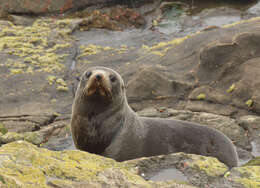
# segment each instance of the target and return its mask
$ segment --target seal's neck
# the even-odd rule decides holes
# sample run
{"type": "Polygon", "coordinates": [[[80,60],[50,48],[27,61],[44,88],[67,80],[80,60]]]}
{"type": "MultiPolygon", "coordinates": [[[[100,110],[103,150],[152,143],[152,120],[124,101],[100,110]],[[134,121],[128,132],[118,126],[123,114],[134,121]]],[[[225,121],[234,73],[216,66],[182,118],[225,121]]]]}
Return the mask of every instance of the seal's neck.
{"type": "Polygon", "coordinates": [[[99,103],[95,104],[91,104],[86,101],[84,105],[84,103],[83,100],[80,104],[82,109],[80,113],[85,113],[80,115],[80,116],[84,118],[84,124],[83,124],[85,132],[84,135],[85,144],[84,145],[85,148],[80,148],[87,151],[92,153],[101,154],[109,146],[116,135],[120,132],[125,120],[125,116],[123,116],[124,110],[125,105],[121,104],[116,104],[108,105],[104,110],[104,107],[98,107],[99,103]]]}

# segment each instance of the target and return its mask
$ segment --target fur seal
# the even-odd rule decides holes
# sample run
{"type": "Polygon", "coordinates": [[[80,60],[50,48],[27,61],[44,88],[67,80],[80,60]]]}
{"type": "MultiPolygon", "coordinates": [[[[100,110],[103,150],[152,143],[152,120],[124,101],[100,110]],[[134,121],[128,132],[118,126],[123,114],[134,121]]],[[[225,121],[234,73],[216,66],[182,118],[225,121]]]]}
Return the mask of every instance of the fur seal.
{"type": "Polygon", "coordinates": [[[79,83],[72,108],[71,128],[74,144],[78,149],[97,154],[112,158],[118,161],[130,160],[131,159],[178,152],[182,152],[207,156],[212,156],[217,158],[231,168],[238,165],[238,156],[234,146],[229,138],[217,130],[194,123],[176,120],[159,118],[152,118],[140,117],[132,110],[128,104],[123,80],[117,72],[111,69],[104,67],[91,67],[84,72],[79,83]]]}

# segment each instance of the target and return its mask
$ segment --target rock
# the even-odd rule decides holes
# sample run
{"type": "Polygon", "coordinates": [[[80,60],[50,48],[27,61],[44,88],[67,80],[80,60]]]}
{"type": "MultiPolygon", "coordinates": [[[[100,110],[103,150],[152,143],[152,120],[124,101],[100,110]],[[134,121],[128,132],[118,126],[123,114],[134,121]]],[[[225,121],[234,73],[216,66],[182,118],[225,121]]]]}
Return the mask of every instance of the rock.
{"type": "Polygon", "coordinates": [[[137,28],[143,27],[146,23],[146,22],[143,16],[138,12],[134,9],[120,6],[115,6],[117,7],[111,7],[91,10],[87,9],[68,15],[68,17],[73,18],[80,18],[81,20],[79,27],[80,31],[87,31],[94,28],[106,29],[110,30],[119,31],[125,30],[123,29],[133,26],[137,28]]]}
{"type": "MultiPolygon", "coordinates": [[[[191,100],[186,103],[185,109],[196,112],[205,112],[222,115],[226,116],[230,116],[237,113],[238,111],[236,108],[230,105],[220,104],[213,103],[202,100],[191,100]]],[[[241,110],[239,111],[243,113],[243,111],[241,110]]]]}
{"type": "Polygon", "coordinates": [[[259,68],[258,64],[259,60],[256,55],[260,49],[256,42],[260,37],[259,32],[252,32],[250,33],[242,33],[237,35],[233,38],[231,42],[223,43],[225,42],[216,43],[212,43],[206,47],[201,50],[200,55],[200,60],[198,70],[198,78],[201,84],[211,84],[214,88],[218,88],[220,90],[225,91],[227,87],[231,87],[233,84],[234,88],[230,93],[231,94],[226,93],[226,100],[222,101],[217,101],[226,104],[231,104],[239,108],[256,112],[258,112],[258,92],[259,68]],[[230,83],[230,86],[226,85],[230,83]],[[248,49],[249,46],[250,52],[248,49]]]}
{"type": "Polygon", "coordinates": [[[42,127],[45,126],[53,122],[57,116],[57,114],[53,113],[44,113],[42,114],[32,114],[30,115],[26,114],[8,115],[4,116],[0,116],[0,121],[4,122],[5,128],[9,131],[21,133],[22,132],[39,130],[41,126],[42,127]]]}
{"type": "Polygon", "coordinates": [[[110,2],[107,0],[98,0],[94,2],[87,0],[89,1],[79,0],[65,0],[51,1],[45,0],[35,1],[37,0],[29,1],[9,0],[2,0],[0,10],[3,11],[11,13],[22,14],[37,14],[58,13],[63,13],[68,10],[73,9],[75,10],[81,8],[92,5],[95,5],[99,3],[103,3],[110,2]]]}
{"type": "MultiPolygon", "coordinates": [[[[180,109],[185,109],[231,116],[233,117],[257,113],[258,96],[257,70],[249,67],[258,66],[256,55],[258,51],[257,41],[259,25],[259,19],[248,20],[243,23],[224,28],[202,32],[180,38],[174,39],[149,46],[138,47],[142,42],[138,37],[133,39],[137,44],[136,46],[119,46],[130,43],[125,36],[112,42],[107,40],[111,33],[107,33],[105,42],[101,45],[102,41],[98,40],[100,45],[94,45],[90,48],[91,39],[96,31],[90,32],[74,32],[80,23],[80,19],[52,19],[42,18],[37,20],[30,26],[17,26],[5,21],[5,25],[0,25],[1,31],[0,44],[2,61],[0,63],[0,73],[2,77],[0,81],[0,92],[1,96],[0,114],[23,114],[26,108],[26,114],[31,114],[47,112],[56,112],[70,114],[73,95],[72,90],[76,87],[74,83],[80,73],[93,63],[114,68],[122,75],[128,84],[127,93],[131,107],[132,105],[137,111],[150,106],[158,107],[162,106],[180,109]],[[219,70],[213,70],[212,74],[206,66],[208,62],[214,64],[213,57],[223,57],[223,61],[228,61],[228,55],[232,56],[229,63],[219,64],[219,70]],[[56,89],[62,84],[55,81],[61,79],[65,81],[67,92],[61,92],[56,89]],[[235,51],[230,54],[225,54],[225,44],[230,44],[235,51]],[[204,92],[206,100],[197,100],[197,96],[204,92]],[[230,92],[226,92],[234,83],[236,85],[230,92]],[[252,47],[252,55],[247,49],[247,45],[252,47]],[[210,74],[211,81],[202,76],[210,74]],[[247,89],[246,82],[250,82],[251,89],[247,89]],[[54,75],[53,83],[47,79],[54,75]],[[239,54],[239,59],[237,60],[234,54],[239,54]],[[247,100],[252,101],[250,105],[246,104],[247,100]],[[139,66],[147,68],[139,70],[139,66]],[[225,67],[232,63],[231,68],[225,67]],[[240,44],[239,48],[233,44],[240,44]],[[78,51],[76,45],[80,46],[78,51]],[[80,41],[75,41],[74,37],[80,41]],[[223,54],[218,56],[218,52],[223,54]],[[220,71],[224,71],[222,76],[220,71]],[[248,79],[252,74],[252,79],[248,79]]],[[[34,122],[24,123],[16,129],[32,131],[39,128],[34,122]]],[[[16,122],[11,122],[10,126],[14,132],[16,122]]],[[[157,37],[153,34],[149,39],[157,37]]],[[[121,36],[120,32],[114,35],[121,36]]]]}
{"type": "Polygon", "coordinates": [[[154,99],[157,97],[163,96],[167,96],[168,94],[173,92],[170,80],[165,77],[162,75],[152,67],[148,67],[150,68],[145,68],[137,73],[137,75],[128,82],[127,87],[127,96],[130,102],[146,100],[150,99],[154,99]]]}
{"type": "Polygon", "coordinates": [[[165,99],[170,101],[178,99],[182,100],[186,98],[188,92],[195,86],[188,82],[184,82],[176,80],[171,80],[171,79],[166,72],[166,69],[162,68],[159,66],[148,66],[138,71],[128,82],[127,85],[127,95],[129,103],[138,105],[138,107],[132,106],[137,110],[139,110],[146,107],[148,105],[141,105],[147,101],[156,101],[165,100],[165,99]]]}
{"type": "MultiPolygon", "coordinates": [[[[1,90],[0,109],[1,118],[6,115],[8,116],[23,115],[47,114],[56,112],[61,110],[54,109],[61,104],[64,109],[71,109],[70,104],[64,104],[68,102],[62,102],[56,103],[58,97],[65,98],[61,101],[72,101],[72,96],[67,92],[58,92],[57,87],[64,83],[49,82],[48,80],[49,76],[55,76],[55,80],[62,79],[67,83],[67,87],[71,89],[71,83],[62,77],[66,75],[71,76],[69,71],[75,51],[73,47],[73,40],[67,35],[73,30],[74,20],[67,19],[54,21],[50,18],[43,18],[45,19],[36,20],[32,26],[18,26],[11,24],[11,26],[2,25],[0,26],[1,34],[0,45],[2,61],[0,63],[0,73],[2,76],[0,83],[1,90]]],[[[23,129],[28,129],[30,131],[37,129],[38,122],[34,122],[34,119],[27,121],[26,116],[23,122],[19,122],[22,126],[15,126],[17,118],[16,118],[8,123],[10,129],[21,129],[20,131],[24,131],[23,129]]]]}
{"type": "Polygon", "coordinates": [[[11,15],[9,16],[13,19],[11,20],[14,25],[30,26],[32,25],[35,20],[35,19],[28,16],[23,16],[11,15]]]}
{"type": "Polygon", "coordinates": [[[178,153],[166,155],[147,157],[119,163],[111,159],[81,151],[75,150],[57,152],[37,147],[25,141],[16,141],[0,147],[0,185],[4,187],[16,187],[20,186],[24,187],[31,186],[43,187],[48,186],[77,187],[99,187],[104,186],[127,187],[166,187],[189,188],[193,185],[201,187],[247,187],[252,184],[257,184],[259,170],[256,162],[247,165],[243,167],[237,167],[233,168],[229,172],[227,167],[215,158],[189,154],[182,153],[178,153]],[[173,178],[166,181],[161,181],[157,182],[151,181],[145,181],[141,176],[148,180],[157,173],[159,173],[164,169],[176,169],[186,178],[186,182],[180,182],[173,173],[173,178]]]}
{"type": "Polygon", "coordinates": [[[260,178],[260,167],[258,166],[243,166],[241,167],[237,167],[232,169],[229,173],[225,175],[228,180],[229,178],[229,180],[240,184],[247,188],[251,187],[255,187],[256,188],[260,186],[259,180],[260,178]]]}
{"type": "Polygon", "coordinates": [[[150,179],[161,171],[165,169],[177,169],[182,175],[186,177],[187,182],[183,182],[178,179],[173,179],[176,178],[174,174],[172,174],[172,179],[169,178],[168,180],[174,180],[178,182],[181,182],[185,184],[196,185],[194,186],[204,187],[209,184],[214,179],[219,178],[224,175],[228,168],[224,164],[219,162],[216,158],[207,157],[196,155],[181,153],[176,153],[174,154],[157,156],[132,160],[127,163],[135,165],[138,169],[140,174],[142,174],[145,179],[150,179]]]}
{"type": "Polygon", "coordinates": [[[73,149],[75,148],[70,133],[69,121],[67,120],[60,120],[52,123],[36,131],[32,132],[24,130],[24,132],[19,132],[21,133],[9,131],[4,134],[0,135],[0,145],[6,144],[12,142],[20,140],[24,140],[31,143],[36,145],[39,146],[45,147],[52,150],[60,150],[69,149],[69,148],[73,149]]]}
{"type": "Polygon", "coordinates": [[[24,140],[31,143],[36,145],[40,145],[44,140],[43,136],[41,135],[37,132],[31,132],[19,133],[13,132],[9,132],[4,135],[0,136],[0,145],[10,143],[15,141],[19,141],[24,140]]]}
{"type": "Polygon", "coordinates": [[[249,115],[245,116],[241,116],[237,121],[241,127],[242,126],[246,131],[247,129],[251,137],[253,137],[253,139],[257,137],[259,137],[260,131],[260,117],[258,116],[252,115],[249,115]]]}
{"type": "MultiPolygon", "coordinates": [[[[251,58],[250,60],[246,61],[241,65],[240,70],[240,75],[242,75],[241,79],[237,82],[237,88],[234,92],[235,96],[240,98],[241,102],[240,101],[240,106],[244,108],[247,108],[258,113],[259,111],[260,113],[260,105],[259,101],[260,97],[260,92],[259,94],[260,89],[259,85],[260,73],[259,75],[260,68],[259,64],[260,58],[251,58]],[[252,100],[251,104],[246,101],[250,102],[248,101],[252,100]]],[[[252,52],[252,54],[258,53],[256,51],[260,50],[260,49],[254,49],[253,47],[252,52]]],[[[260,40],[260,34],[259,36],[255,34],[255,39],[257,40],[257,36],[260,40]]],[[[251,36],[253,38],[254,35],[252,33],[251,36]]]]}
{"type": "MultiPolygon", "coordinates": [[[[39,148],[25,141],[17,141],[0,147],[0,186],[3,187],[60,187],[134,187],[159,187],[154,183],[145,181],[142,177],[138,176],[136,170],[133,165],[126,162],[122,163],[119,163],[113,160],[96,155],[77,150],[56,152],[45,149],[39,148]]],[[[185,188],[186,186],[180,185],[176,187],[185,188]]]]}
{"type": "Polygon", "coordinates": [[[231,97],[227,95],[226,95],[225,91],[223,92],[217,90],[208,86],[202,86],[193,90],[190,94],[188,98],[191,100],[199,100],[198,97],[200,94],[204,94],[205,95],[205,99],[202,100],[218,104],[224,104],[228,105],[228,103],[231,99],[231,97]]]}
{"type": "Polygon", "coordinates": [[[251,160],[243,166],[260,166],[260,157],[257,157],[251,160]]]}
{"type": "Polygon", "coordinates": [[[161,173],[167,169],[175,169],[175,171],[179,171],[186,178],[185,182],[179,180],[180,177],[175,174],[171,171],[171,177],[169,174],[167,175],[169,179],[165,182],[171,181],[175,181],[180,182],[183,184],[189,184],[194,186],[215,188],[216,187],[225,187],[230,188],[234,187],[239,188],[259,187],[259,180],[258,182],[259,174],[259,166],[257,160],[252,160],[252,162],[245,166],[239,167],[235,167],[229,170],[225,165],[214,158],[195,155],[180,153],[176,153],[174,154],[166,155],[143,158],[132,160],[127,162],[137,167],[139,172],[145,179],[150,179],[154,176],[161,173]]]}
{"type": "Polygon", "coordinates": [[[37,124],[33,123],[35,122],[17,121],[5,121],[5,127],[6,127],[8,131],[18,132],[33,131],[37,129],[37,124]]]}

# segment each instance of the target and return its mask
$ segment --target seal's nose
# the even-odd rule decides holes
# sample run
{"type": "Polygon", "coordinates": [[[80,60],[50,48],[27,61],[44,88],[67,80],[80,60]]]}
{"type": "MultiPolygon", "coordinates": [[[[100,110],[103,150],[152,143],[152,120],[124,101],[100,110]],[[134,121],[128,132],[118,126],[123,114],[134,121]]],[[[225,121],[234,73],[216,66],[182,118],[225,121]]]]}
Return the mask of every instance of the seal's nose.
{"type": "Polygon", "coordinates": [[[98,74],[96,76],[96,80],[99,81],[102,79],[102,75],[98,74]]]}

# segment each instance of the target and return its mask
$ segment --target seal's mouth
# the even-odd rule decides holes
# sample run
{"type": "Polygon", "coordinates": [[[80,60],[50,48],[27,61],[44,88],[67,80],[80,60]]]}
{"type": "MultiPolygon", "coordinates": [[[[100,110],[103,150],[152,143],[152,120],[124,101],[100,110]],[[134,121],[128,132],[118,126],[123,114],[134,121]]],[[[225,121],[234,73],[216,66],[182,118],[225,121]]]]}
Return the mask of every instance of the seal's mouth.
{"type": "Polygon", "coordinates": [[[85,93],[86,97],[95,96],[99,96],[111,99],[112,97],[112,93],[108,86],[106,86],[103,80],[98,81],[98,80],[95,79],[90,82],[92,83],[87,84],[86,88],[85,89],[86,92],[85,93]]]}

